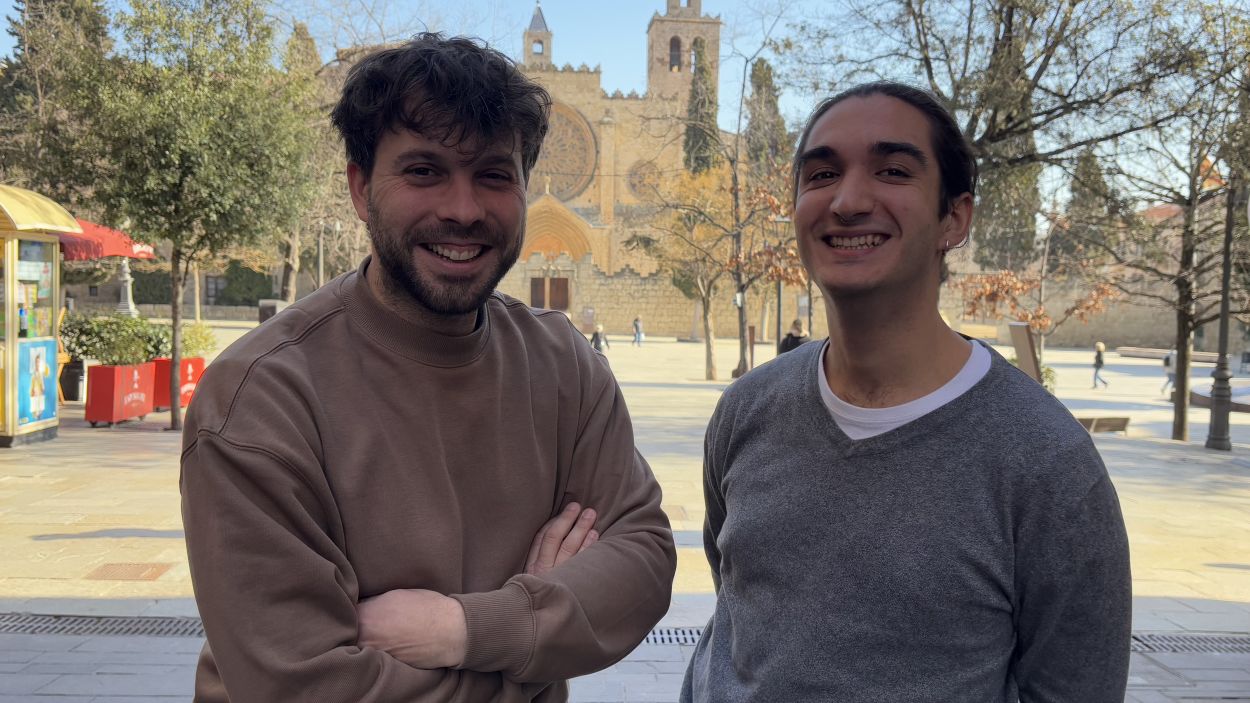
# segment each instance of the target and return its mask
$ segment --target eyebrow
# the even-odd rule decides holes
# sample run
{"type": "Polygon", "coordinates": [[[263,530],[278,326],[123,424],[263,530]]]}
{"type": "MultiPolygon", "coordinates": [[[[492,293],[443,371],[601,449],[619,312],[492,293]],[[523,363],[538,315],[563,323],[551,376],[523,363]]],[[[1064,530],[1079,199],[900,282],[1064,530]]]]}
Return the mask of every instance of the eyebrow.
{"type": "MultiPolygon", "coordinates": [[[[447,161],[447,154],[430,149],[418,147],[398,153],[394,159],[394,163],[397,167],[410,161],[421,159],[429,160],[441,164],[447,161]]],[[[494,167],[501,165],[513,165],[512,153],[494,152],[489,152],[459,160],[461,164],[477,163],[479,166],[494,167]]]]}
{"type": "Polygon", "coordinates": [[[923,166],[927,166],[928,159],[923,150],[914,144],[903,142],[878,142],[872,146],[872,152],[879,156],[888,156],[899,154],[913,158],[923,166]]]}
{"type": "MultiPolygon", "coordinates": [[[[923,166],[927,166],[929,159],[920,147],[910,143],[882,141],[873,144],[871,150],[874,155],[881,156],[887,156],[899,154],[913,158],[923,166]]],[[[800,169],[810,161],[832,161],[837,159],[838,155],[835,149],[828,146],[818,146],[805,151],[798,159],[800,169]]]]}

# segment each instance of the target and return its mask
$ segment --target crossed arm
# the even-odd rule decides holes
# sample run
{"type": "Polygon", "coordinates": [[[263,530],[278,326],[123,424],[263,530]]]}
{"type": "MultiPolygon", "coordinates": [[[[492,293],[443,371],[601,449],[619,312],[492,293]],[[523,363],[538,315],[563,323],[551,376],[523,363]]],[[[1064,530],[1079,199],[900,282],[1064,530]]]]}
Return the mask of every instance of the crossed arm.
{"type": "MultiPolygon", "coordinates": [[[[407,665],[421,669],[457,668],[463,664],[467,646],[467,626],[463,609],[459,601],[434,591],[418,589],[397,589],[360,601],[356,606],[359,629],[359,645],[385,652],[407,665]]],[[[594,525],[597,514],[593,508],[582,509],[578,503],[570,503],[536,533],[527,557],[524,574],[541,576],[593,545],[600,536],[594,525]]]]}

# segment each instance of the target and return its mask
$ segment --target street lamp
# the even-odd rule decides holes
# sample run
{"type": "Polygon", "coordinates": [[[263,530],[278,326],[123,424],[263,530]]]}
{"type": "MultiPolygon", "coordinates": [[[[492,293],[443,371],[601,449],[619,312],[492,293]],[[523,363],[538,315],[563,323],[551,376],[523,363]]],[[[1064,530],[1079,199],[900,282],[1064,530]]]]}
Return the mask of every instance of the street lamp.
{"type": "MultiPolygon", "coordinates": [[[[782,324],[783,309],[782,302],[783,284],[780,270],[777,272],[776,287],[776,303],[777,307],[776,322],[776,333],[775,340],[779,350],[782,338],[783,322],[782,324]]],[[[777,250],[775,251],[776,265],[780,268],[782,243],[784,240],[784,231],[791,221],[789,217],[779,217],[774,220],[779,230],[777,233],[778,239],[777,250]]]]}
{"type": "MultiPolygon", "coordinates": [[[[1222,284],[1217,365],[1212,374],[1214,381],[1211,392],[1211,409],[1208,435],[1205,446],[1210,449],[1231,450],[1231,444],[1229,416],[1231,409],[1231,373],[1228,356],[1230,304],[1229,288],[1231,280],[1231,247],[1235,222],[1235,202],[1240,186],[1240,173],[1234,169],[1230,175],[1226,198],[1226,215],[1223,247],[1222,284]]],[[[1246,211],[1250,217],[1250,203],[1246,211]]]]}

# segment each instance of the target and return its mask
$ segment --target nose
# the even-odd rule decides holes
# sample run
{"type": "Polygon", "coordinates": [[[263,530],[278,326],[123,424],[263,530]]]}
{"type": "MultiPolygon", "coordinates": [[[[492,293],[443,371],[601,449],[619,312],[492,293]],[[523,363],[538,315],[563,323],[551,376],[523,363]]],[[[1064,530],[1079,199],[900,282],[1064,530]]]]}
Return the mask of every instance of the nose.
{"type": "Polygon", "coordinates": [[[463,226],[470,226],[484,219],[485,211],[473,178],[467,175],[457,174],[448,179],[448,184],[439,195],[439,201],[436,205],[436,214],[443,222],[453,222],[463,226]]]}
{"type": "Polygon", "coordinates": [[[834,187],[836,190],[830,202],[830,211],[840,222],[849,224],[869,215],[873,208],[873,202],[870,185],[867,181],[867,175],[862,173],[858,170],[848,170],[834,187]]]}

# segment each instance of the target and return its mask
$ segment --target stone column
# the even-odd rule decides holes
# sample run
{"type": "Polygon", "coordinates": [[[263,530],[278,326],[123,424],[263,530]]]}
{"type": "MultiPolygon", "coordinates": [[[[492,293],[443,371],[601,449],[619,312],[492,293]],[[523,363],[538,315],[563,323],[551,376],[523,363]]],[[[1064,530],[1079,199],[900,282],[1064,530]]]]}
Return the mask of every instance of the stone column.
{"type": "Polygon", "coordinates": [[[116,308],[117,313],[131,317],[138,317],[139,312],[134,304],[132,287],[133,281],[130,270],[128,257],[121,257],[121,265],[119,275],[119,282],[121,285],[119,302],[116,308]]]}
{"type": "Polygon", "coordinates": [[[600,152],[598,180],[600,200],[599,205],[602,222],[606,225],[611,225],[614,221],[616,194],[616,183],[617,179],[615,154],[616,148],[616,122],[610,108],[605,111],[604,117],[599,121],[600,152]]]}

